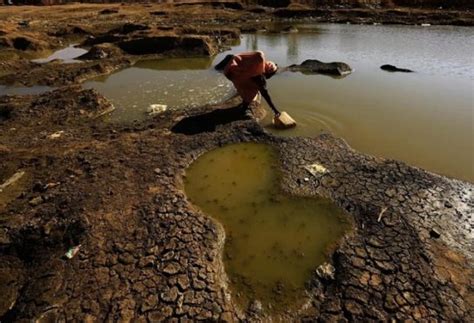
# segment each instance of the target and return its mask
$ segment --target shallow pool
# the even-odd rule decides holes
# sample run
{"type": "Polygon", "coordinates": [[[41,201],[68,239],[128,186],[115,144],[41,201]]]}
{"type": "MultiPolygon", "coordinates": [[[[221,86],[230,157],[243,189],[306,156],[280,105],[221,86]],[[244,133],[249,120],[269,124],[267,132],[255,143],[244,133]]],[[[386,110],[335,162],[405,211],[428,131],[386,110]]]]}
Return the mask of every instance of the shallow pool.
{"type": "MultiPolygon", "coordinates": [[[[449,26],[370,26],[321,24],[317,25],[299,25],[300,32],[283,34],[263,33],[243,36],[240,45],[233,48],[232,53],[253,50],[263,50],[268,58],[283,66],[301,62],[311,58],[327,61],[344,61],[355,69],[353,74],[343,79],[336,79],[321,75],[305,75],[298,73],[282,73],[269,80],[269,90],[277,107],[288,112],[299,123],[295,129],[275,132],[279,135],[290,136],[300,135],[314,136],[322,132],[330,132],[344,139],[357,150],[374,155],[401,160],[437,173],[474,182],[474,63],[472,53],[474,49],[474,32],[472,28],[449,26]],[[380,70],[382,64],[391,64],[417,71],[411,74],[393,73],[380,70]]],[[[172,107],[186,107],[219,102],[234,93],[231,84],[220,74],[212,70],[213,61],[204,59],[182,59],[140,64],[86,85],[99,89],[117,105],[116,118],[123,122],[146,116],[146,108],[151,104],[166,104],[172,107]]],[[[216,63],[227,53],[215,57],[216,63]]]]}
{"type": "Polygon", "coordinates": [[[224,264],[234,296],[244,308],[250,300],[258,299],[271,311],[285,310],[289,306],[298,304],[303,294],[305,284],[315,269],[327,259],[328,251],[350,227],[349,218],[343,211],[326,199],[292,197],[281,194],[279,187],[278,159],[275,151],[269,146],[253,143],[245,143],[226,146],[205,154],[192,164],[186,173],[185,190],[190,201],[208,215],[219,221],[225,229],[226,237],[224,252],[224,264]]]}

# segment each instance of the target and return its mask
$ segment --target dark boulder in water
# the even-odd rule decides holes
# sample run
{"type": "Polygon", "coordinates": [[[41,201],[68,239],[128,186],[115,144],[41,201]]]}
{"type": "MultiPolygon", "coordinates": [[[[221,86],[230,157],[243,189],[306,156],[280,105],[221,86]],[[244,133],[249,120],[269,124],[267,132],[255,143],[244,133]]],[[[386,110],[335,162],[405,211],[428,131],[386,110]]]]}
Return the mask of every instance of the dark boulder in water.
{"type": "Polygon", "coordinates": [[[352,73],[352,68],[348,64],[341,62],[333,62],[327,63],[319,61],[320,60],[309,59],[298,65],[292,65],[288,67],[288,70],[293,71],[298,71],[304,74],[322,74],[334,76],[345,76],[352,73]]]}
{"type": "Polygon", "coordinates": [[[393,72],[403,72],[408,73],[415,72],[412,70],[403,68],[399,68],[393,65],[387,64],[380,66],[381,69],[386,71],[393,72]]]}

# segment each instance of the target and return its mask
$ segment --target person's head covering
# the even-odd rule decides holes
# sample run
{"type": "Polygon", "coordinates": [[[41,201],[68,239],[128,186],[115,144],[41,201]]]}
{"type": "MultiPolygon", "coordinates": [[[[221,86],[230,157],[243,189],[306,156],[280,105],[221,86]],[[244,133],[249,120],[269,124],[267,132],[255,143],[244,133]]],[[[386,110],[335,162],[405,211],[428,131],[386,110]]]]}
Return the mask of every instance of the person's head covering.
{"type": "Polygon", "coordinates": [[[278,68],[278,67],[274,62],[270,61],[266,61],[265,64],[265,74],[273,74],[277,72],[278,68]]]}

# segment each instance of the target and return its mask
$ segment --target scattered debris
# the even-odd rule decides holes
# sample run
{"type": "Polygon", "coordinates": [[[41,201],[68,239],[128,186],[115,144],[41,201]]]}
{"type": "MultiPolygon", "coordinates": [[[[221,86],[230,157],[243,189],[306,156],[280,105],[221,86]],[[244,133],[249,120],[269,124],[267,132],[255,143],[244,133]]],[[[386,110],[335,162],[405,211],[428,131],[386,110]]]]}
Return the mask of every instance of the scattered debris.
{"type": "Polygon", "coordinates": [[[328,171],[323,165],[316,163],[315,164],[303,166],[310,174],[316,177],[319,177],[329,172],[328,171]]]}
{"type": "Polygon", "coordinates": [[[63,133],[64,135],[64,131],[60,130],[62,131],[59,131],[55,132],[48,136],[49,139],[56,139],[61,137],[62,135],[63,133]]]}
{"type": "Polygon", "coordinates": [[[249,311],[254,313],[257,314],[261,314],[263,312],[263,308],[262,304],[259,300],[255,300],[250,304],[249,309],[249,311]]]}
{"type": "Polygon", "coordinates": [[[115,106],[110,103],[108,108],[105,109],[99,113],[94,116],[93,119],[96,119],[112,112],[115,110],[115,106]]]}
{"type": "Polygon", "coordinates": [[[411,73],[415,71],[409,69],[396,67],[396,66],[388,64],[387,64],[380,66],[380,69],[391,72],[400,72],[411,73]]]}
{"type": "Polygon", "coordinates": [[[147,109],[147,113],[151,116],[153,116],[161,113],[167,110],[167,105],[161,104],[151,104],[147,109]]]}
{"type": "Polygon", "coordinates": [[[334,266],[329,263],[326,262],[318,267],[316,270],[317,275],[321,278],[327,280],[334,280],[335,278],[335,270],[334,266]]]}
{"type": "Polygon", "coordinates": [[[438,229],[434,228],[432,228],[429,233],[431,238],[435,238],[436,239],[440,237],[441,235],[441,234],[438,229]]]}
{"type": "Polygon", "coordinates": [[[40,205],[44,201],[42,197],[43,196],[39,196],[32,198],[29,202],[30,205],[32,206],[36,206],[40,205]]]}
{"type": "Polygon", "coordinates": [[[3,192],[4,189],[17,181],[23,177],[25,173],[24,171],[18,171],[20,172],[16,172],[15,174],[2,184],[0,186],[0,192],[3,192]]]}
{"type": "Polygon", "coordinates": [[[65,253],[65,257],[69,259],[71,259],[77,255],[80,250],[81,246],[81,244],[78,245],[73,247],[72,247],[65,253]]]}
{"type": "Polygon", "coordinates": [[[382,208],[380,212],[378,217],[377,222],[380,222],[384,213],[386,212],[388,208],[387,207],[383,207],[385,208],[382,208]]]}

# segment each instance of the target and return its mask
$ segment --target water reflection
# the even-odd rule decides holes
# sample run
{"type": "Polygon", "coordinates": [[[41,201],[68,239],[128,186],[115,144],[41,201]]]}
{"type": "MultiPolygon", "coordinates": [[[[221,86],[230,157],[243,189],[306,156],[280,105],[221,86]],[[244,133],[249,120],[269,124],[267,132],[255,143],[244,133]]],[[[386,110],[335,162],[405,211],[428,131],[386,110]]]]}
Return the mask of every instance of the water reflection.
{"type": "Polygon", "coordinates": [[[55,52],[49,56],[45,58],[34,59],[31,61],[38,63],[45,63],[50,62],[57,59],[62,60],[63,63],[76,63],[81,61],[75,60],[75,58],[76,58],[88,52],[87,51],[86,49],[75,47],[79,44],[73,44],[65,48],[59,50],[55,52]]]}
{"type": "MultiPolygon", "coordinates": [[[[275,33],[244,35],[241,44],[232,49],[232,53],[254,50],[263,50],[267,57],[282,66],[300,63],[306,59],[317,59],[325,62],[340,61],[348,63],[355,71],[349,78],[335,79],[319,75],[306,76],[299,73],[282,73],[268,81],[269,90],[278,108],[288,112],[298,123],[298,127],[276,134],[314,136],[322,132],[331,132],[347,141],[352,147],[366,153],[400,160],[439,173],[474,182],[474,140],[474,93],[474,62],[472,56],[474,49],[474,31],[470,28],[447,26],[433,26],[429,28],[414,26],[380,26],[324,25],[298,25],[299,33],[275,33]],[[415,70],[411,75],[384,72],[379,67],[386,63],[415,70]]],[[[144,111],[150,104],[161,103],[177,107],[193,106],[219,102],[234,93],[232,86],[223,76],[212,70],[211,60],[181,59],[142,63],[135,67],[119,72],[100,82],[91,82],[86,85],[94,87],[113,100],[118,109],[119,120],[125,121],[144,116],[144,111]]],[[[228,53],[223,53],[214,58],[216,63],[228,53]]]]}
{"type": "Polygon", "coordinates": [[[189,199],[206,213],[219,221],[224,227],[226,234],[224,253],[224,266],[234,292],[233,296],[246,308],[250,300],[259,299],[265,306],[272,305],[271,311],[278,312],[285,310],[295,303],[301,303],[304,298],[303,289],[313,270],[327,259],[328,251],[350,227],[349,219],[345,213],[328,200],[317,198],[302,198],[283,196],[278,189],[277,155],[270,147],[259,144],[247,143],[231,145],[212,151],[200,157],[187,171],[185,182],[185,190],[189,199]]]}

